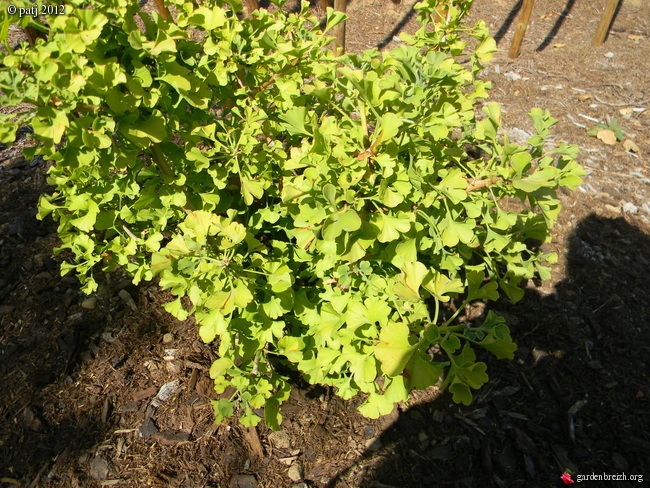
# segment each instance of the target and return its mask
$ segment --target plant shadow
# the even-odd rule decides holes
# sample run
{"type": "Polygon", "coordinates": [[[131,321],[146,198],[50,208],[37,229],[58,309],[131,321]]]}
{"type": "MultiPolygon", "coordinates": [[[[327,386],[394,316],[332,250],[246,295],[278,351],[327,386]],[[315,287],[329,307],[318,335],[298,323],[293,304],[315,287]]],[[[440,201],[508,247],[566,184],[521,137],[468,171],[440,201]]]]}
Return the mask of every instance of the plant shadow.
{"type": "Polygon", "coordinates": [[[557,34],[564,23],[566,19],[569,15],[575,3],[575,0],[568,0],[564,8],[556,20],[553,26],[540,45],[534,50],[537,52],[543,51],[547,47],[549,46],[557,34]]]}
{"type": "MultiPolygon", "coordinates": [[[[559,477],[568,469],[574,477],[596,473],[617,474],[643,474],[647,467],[647,454],[650,450],[650,407],[647,396],[650,389],[649,346],[646,338],[650,321],[650,290],[647,285],[647,270],[650,263],[650,237],[622,218],[610,219],[591,214],[579,223],[570,234],[564,278],[550,295],[528,288],[524,299],[516,305],[498,301],[491,308],[506,317],[519,348],[513,361],[499,361],[486,354],[478,356],[488,364],[489,383],[475,393],[474,403],[468,406],[454,405],[447,393],[399,413],[397,420],[357,459],[330,481],[327,487],[429,487],[524,486],[537,487],[564,486],[559,477]]],[[[636,486],[629,481],[619,481],[616,486],[636,486]]]]}

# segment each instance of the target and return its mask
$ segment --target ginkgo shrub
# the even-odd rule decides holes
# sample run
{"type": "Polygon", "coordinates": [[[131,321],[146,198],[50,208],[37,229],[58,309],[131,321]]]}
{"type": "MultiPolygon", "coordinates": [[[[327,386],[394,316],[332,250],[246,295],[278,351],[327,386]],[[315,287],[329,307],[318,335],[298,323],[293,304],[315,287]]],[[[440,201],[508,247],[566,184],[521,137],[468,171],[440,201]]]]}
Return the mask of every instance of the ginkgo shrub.
{"type": "Polygon", "coordinates": [[[482,347],[500,358],[512,358],[515,347],[504,319],[489,311],[480,325],[457,322],[461,310],[475,301],[495,300],[504,292],[513,302],[522,298],[521,280],[550,277],[547,265],[556,257],[528,244],[547,241],[561,206],[556,194],[558,187],[574,188],[581,183],[575,145],[544,149],[553,120],[547,111],[533,109],[530,114],[537,132],[522,146],[511,142],[503,131],[499,104],[486,103],[478,116],[490,85],[477,76],[496,46],[482,21],[470,28],[463,21],[472,1],[450,2],[446,19],[437,19],[438,0],[428,0],[415,6],[421,26],[415,35],[400,34],[402,43],[392,51],[339,55],[325,49],[330,40],[326,33],[344,17],[330,9],[324,31],[304,3],[300,13],[260,10],[244,19],[237,1],[168,1],[173,18],[140,12],[137,0],[71,0],[66,15],[37,20],[13,18],[0,11],[4,49],[0,57],[0,102],[4,105],[32,104],[33,110],[0,118],[0,140],[11,144],[19,127],[29,123],[39,144],[27,151],[53,161],[48,178],[56,191],[41,198],[39,217],[54,216],[63,245],[75,258],[62,264],[62,273],[76,272],[87,294],[96,291],[95,273],[122,268],[136,283],[155,279],[177,297],[164,308],[180,320],[195,316],[200,337],[219,354],[209,372],[222,399],[213,403],[218,420],[237,414],[244,425],[256,425],[262,416],[273,429],[280,423],[279,405],[290,395],[289,373],[296,370],[307,382],[331,386],[345,400],[363,392],[362,414],[373,418],[388,413],[412,391],[441,383],[457,402],[470,403],[473,390],[487,382],[486,364],[477,360],[475,350],[482,347]],[[47,32],[47,39],[13,49],[5,39],[10,22],[30,23],[47,32]],[[457,307],[454,313],[444,304],[453,300],[457,307]],[[521,204],[504,206],[505,199],[521,204]]]}

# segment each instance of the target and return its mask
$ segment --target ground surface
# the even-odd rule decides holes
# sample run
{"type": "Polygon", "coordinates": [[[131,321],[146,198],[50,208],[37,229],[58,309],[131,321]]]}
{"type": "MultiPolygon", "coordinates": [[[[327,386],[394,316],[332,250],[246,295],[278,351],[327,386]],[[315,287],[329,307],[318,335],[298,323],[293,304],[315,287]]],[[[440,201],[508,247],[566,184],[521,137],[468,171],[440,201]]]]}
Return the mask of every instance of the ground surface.
{"type": "MultiPolygon", "coordinates": [[[[647,283],[650,260],[650,68],[650,4],[641,0],[623,2],[605,46],[592,49],[591,42],[604,2],[550,0],[536,4],[520,58],[512,62],[506,56],[513,33],[513,0],[476,0],[472,18],[485,20],[499,40],[500,51],[484,76],[493,82],[492,98],[503,104],[506,124],[513,137],[525,138],[532,125],[525,115],[534,107],[548,108],[558,120],[553,139],[581,145],[580,161],[589,172],[580,190],[562,195],[564,207],[550,247],[561,255],[551,282],[527,288],[526,298],[515,307],[499,302],[492,307],[506,317],[519,348],[514,362],[486,359],[491,379],[470,407],[455,406],[447,394],[424,392],[388,417],[371,422],[357,414],[354,401],[346,403],[318,388],[297,389],[284,408],[284,426],[278,434],[261,427],[250,432],[234,424],[214,427],[209,399],[213,394],[207,372],[214,353],[199,341],[192,321],[175,322],[159,305],[168,298],[154,287],[137,289],[118,276],[108,276],[96,297],[84,302],[75,279],[59,277],[54,223],[34,219],[38,195],[48,189],[45,180],[46,162],[22,160],[14,147],[0,150],[0,479],[6,486],[53,487],[289,487],[302,476],[296,487],[402,487],[563,486],[559,476],[568,468],[579,474],[603,473],[650,476],[650,368],[649,364],[650,290],[647,283]],[[636,144],[636,153],[586,135],[586,129],[615,117],[624,127],[625,136],[636,144]],[[170,382],[171,397],[156,408],[150,405],[162,387],[170,382]]],[[[396,6],[383,0],[354,1],[349,5],[348,50],[396,43],[392,36],[415,29],[409,3],[396,6]]],[[[587,486],[635,486],[629,482],[592,482],[587,486]]]]}

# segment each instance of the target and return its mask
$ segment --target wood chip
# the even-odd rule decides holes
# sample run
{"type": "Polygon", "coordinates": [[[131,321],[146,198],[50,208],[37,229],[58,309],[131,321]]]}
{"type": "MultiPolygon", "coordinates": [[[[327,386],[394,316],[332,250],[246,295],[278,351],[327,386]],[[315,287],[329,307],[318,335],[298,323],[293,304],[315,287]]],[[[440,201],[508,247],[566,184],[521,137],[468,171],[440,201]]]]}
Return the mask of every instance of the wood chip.
{"type": "Polygon", "coordinates": [[[639,148],[632,140],[628,139],[627,139],[623,142],[623,146],[625,149],[627,151],[635,153],[639,153],[640,152],[639,148]]]}
{"type": "Polygon", "coordinates": [[[162,444],[170,446],[189,441],[189,434],[184,432],[167,430],[152,434],[151,438],[156,440],[162,444]]]}
{"type": "Polygon", "coordinates": [[[107,422],[110,413],[111,407],[111,399],[108,395],[105,399],[102,411],[101,421],[104,426],[107,422]]]}
{"type": "Polygon", "coordinates": [[[242,429],[242,435],[250,449],[251,453],[258,457],[259,459],[263,459],[265,456],[264,451],[255,427],[251,427],[246,429],[242,429]]]}
{"type": "Polygon", "coordinates": [[[157,387],[153,386],[150,387],[139,391],[138,391],[133,394],[133,399],[137,402],[141,401],[150,397],[156,394],[158,391],[157,387]]]}
{"type": "Polygon", "coordinates": [[[9,305],[1,305],[0,308],[0,316],[8,314],[12,312],[15,308],[15,306],[9,305]]]}

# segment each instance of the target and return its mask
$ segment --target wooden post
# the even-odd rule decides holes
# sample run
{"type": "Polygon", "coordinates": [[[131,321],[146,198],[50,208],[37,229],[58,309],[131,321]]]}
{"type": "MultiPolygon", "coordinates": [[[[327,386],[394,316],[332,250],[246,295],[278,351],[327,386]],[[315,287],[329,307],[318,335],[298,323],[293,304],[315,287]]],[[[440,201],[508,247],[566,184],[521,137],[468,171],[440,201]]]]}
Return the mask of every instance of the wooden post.
{"type": "Polygon", "coordinates": [[[251,13],[259,8],[259,5],[258,0],[244,0],[244,4],[245,4],[247,10],[247,14],[250,15],[251,13]]]}
{"type": "MultiPolygon", "coordinates": [[[[341,54],[345,52],[345,27],[346,21],[339,23],[335,28],[335,39],[333,48],[335,53],[339,46],[341,49],[341,54]]],[[[347,5],[347,0],[334,0],[334,10],[339,11],[345,13],[347,5]]]]}
{"type": "Polygon", "coordinates": [[[29,44],[33,47],[35,44],[37,39],[41,38],[42,39],[47,40],[47,35],[43,32],[36,29],[28,26],[23,29],[28,39],[29,44]]]}
{"type": "Polygon", "coordinates": [[[171,14],[170,12],[165,5],[164,0],[154,0],[155,5],[158,12],[160,14],[163,19],[167,19],[171,18],[171,14]]]}
{"type": "Polygon", "coordinates": [[[527,29],[534,3],[534,0],[523,0],[523,5],[520,14],[515,33],[509,54],[510,59],[515,59],[518,57],[521,45],[527,29]]]}
{"type": "Polygon", "coordinates": [[[593,42],[593,46],[598,46],[602,45],[606,37],[613,18],[615,12],[619,2],[619,0],[607,0],[606,6],[598,26],[593,42]]]}

